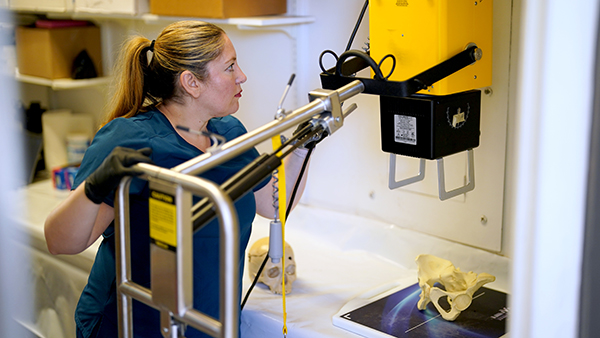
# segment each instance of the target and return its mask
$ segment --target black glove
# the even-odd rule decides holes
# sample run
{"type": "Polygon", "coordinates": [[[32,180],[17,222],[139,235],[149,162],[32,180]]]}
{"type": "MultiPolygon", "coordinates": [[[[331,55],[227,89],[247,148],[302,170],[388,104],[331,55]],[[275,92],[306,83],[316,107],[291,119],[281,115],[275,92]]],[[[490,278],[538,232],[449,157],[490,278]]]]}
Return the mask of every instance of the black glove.
{"type": "MultiPolygon", "coordinates": [[[[321,131],[312,136],[311,138],[307,139],[300,139],[299,142],[303,142],[302,148],[308,149],[312,149],[320,142],[325,138],[329,135],[328,134],[326,130],[321,130],[321,131]]],[[[312,124],[311,123],[307,121],[298,125],[297,129],[293,132],[293,136],[300,132],[308,126],[312,124]]],[[[316,126],[312,128],[321,128],[320,126],[316,126]]]]}
{"type": "Polygon", "coordinates": [[[144,148],[139,150],[135,150],[130,148],[116,147],[93,173],[89,175],[85,181],[85,193],[88,198],[96,204],[100,204],[113,190],[117,188],[121,180],[125,176],[137,176],[143,173],[129,167],[140,162],[147,163],[153,163],[149,157],[152,152],[152,148],[144,148]]]}

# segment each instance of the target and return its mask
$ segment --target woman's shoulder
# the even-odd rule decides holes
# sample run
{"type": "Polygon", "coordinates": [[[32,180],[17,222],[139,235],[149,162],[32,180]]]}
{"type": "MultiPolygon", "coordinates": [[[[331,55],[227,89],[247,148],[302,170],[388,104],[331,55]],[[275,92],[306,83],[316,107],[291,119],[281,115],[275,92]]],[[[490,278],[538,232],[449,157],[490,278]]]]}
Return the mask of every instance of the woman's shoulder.
{"type": "Polygon", "coordinates": [[[100,146],[100,148],[104,148],[108,151],[112,150],[115,146],[121,146],[135,148],[139,148],[145,146],[149,140],[156,136],[160,129],[156,126],[160,125],[155,121],[158,117],[152,112],[137,114],[136,116],[127,118],[123,117],[116,118],[107,123],[97,132],[92,141],[92,145],[100,146]]]}
{"type": "Polygon", "coordinates": [[[112,120],[105,125],[100,129],[100,132],[107,132],[115,130],[134,130],[141,129],[145,130],[152,122],[158,120],[159,116],[155,111],[150,111],[146,112],[140,113],[135,116],[131,117],[119,117],[112,120]]]}
{"type": "Polygon", "coordinates": [[[105,125],[97,132],[85,154],[80,167],[81,175],[77,174],[79,179],[80,175],[81,179],[77,180],[77,185],[97,168],[113,149],[118,146],[135,149],[139,149],[152,146],[152,140],[156,135],[155,130],[160,129],[154,126],[159,124],[152,121],[157,118],[154,114],[142,113],[133,117],[127,118],[121,117],[113,119],[105,125]]]}
{"type": "Polygon", "coordinates": [[[223,136],[229,140],[244,134],[248,132],[245,127],[240,120],[233,116],[229,115],[228,116],[222,117],[212,118],[209,122],[208,129],[211,131],[223,136]]]}
{"type": "Polygon", "coordinates": [[[128,138],[151,138],[161,134],[173,132],[165,127],[164,116],[156,111],[148,111],[129,118],[122,117],[116,118],[106,124],[97,132],[96,137],[101,136],[119,139],[128,138]]]}

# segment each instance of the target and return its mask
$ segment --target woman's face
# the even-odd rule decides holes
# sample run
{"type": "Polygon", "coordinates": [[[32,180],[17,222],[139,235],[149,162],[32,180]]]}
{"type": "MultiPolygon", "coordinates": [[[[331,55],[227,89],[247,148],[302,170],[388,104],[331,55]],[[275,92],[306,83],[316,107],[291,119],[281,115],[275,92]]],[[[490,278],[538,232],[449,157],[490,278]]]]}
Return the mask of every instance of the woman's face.
{"type": "Polygon", "coordinates": [[[200,99],[200,104],[208,109],[208,113],[213,117],[226,116],[235,113],[238,109],[242,91],[241,86],[247,79],[246,75],[242,71],[237,62],[236,50],[227,35],[222,35],[225,41],[222,53],[219,57],[208,64],[208,77],[203,83],[204,90],[200,99]]]}

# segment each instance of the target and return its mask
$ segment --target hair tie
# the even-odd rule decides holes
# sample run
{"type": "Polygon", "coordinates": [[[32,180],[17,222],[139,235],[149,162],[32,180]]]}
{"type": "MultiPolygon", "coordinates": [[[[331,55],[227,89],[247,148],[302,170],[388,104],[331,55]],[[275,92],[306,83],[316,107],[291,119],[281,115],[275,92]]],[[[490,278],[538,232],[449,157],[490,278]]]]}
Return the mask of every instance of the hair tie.
{"type": "Polygon", "coordinates": [[[143,49],[143,50],[146,56],[146,62],[147,62],[146,66],[149,66],[153,58],[154,54],[154,48],[155,40],[152,40],[150,46],[143,49]],[[147,54],[150,52],[152,54],[147,54]]]}

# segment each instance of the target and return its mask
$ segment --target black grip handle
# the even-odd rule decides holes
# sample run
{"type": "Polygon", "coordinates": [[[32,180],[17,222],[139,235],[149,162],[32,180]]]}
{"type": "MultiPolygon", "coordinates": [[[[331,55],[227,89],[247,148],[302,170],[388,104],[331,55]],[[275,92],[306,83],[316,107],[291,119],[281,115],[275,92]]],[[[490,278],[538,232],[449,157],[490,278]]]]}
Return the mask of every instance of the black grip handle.
{"type": "MultiPolygon", "coordinates": [[[[229,196],[234,202],[270,175],[276,169],[281,165],[282,161],[280,158],[274,155],[263,154],[256,159],[235,175],[221,185],[221,187],[229,196]]],[[[208,198],[205,198],[194,206],[193,211],[194,215],[193,226],[195,232],[210,221],[216,216],[214,205],[208,198]]]]}

